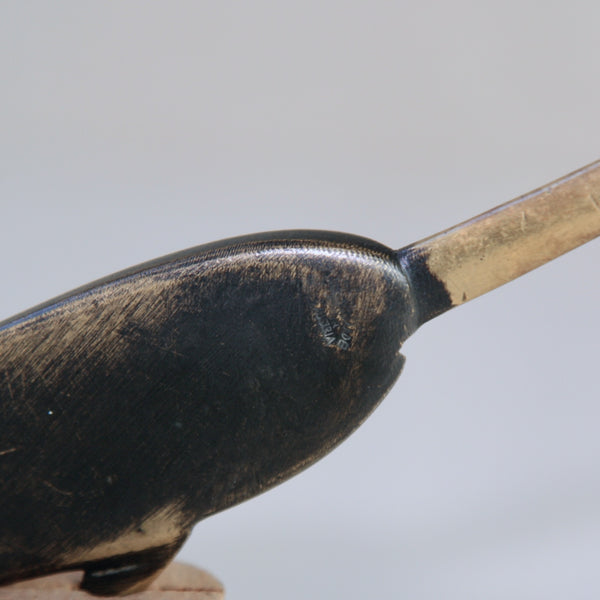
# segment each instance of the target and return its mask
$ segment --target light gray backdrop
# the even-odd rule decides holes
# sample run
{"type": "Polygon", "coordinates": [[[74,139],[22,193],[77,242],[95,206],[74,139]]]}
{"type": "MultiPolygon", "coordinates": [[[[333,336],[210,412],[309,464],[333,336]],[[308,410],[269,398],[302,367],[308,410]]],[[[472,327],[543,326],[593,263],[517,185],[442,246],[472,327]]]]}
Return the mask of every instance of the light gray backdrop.
{"type": "MultiPolygon", "coordinates": [[[[1,318],[130,264],[211,240],[260,230],[307,227],[355,232],[397,248],[487,209],[600,157],[599,3],[595,1],[411,1],[88,2],[4,2],[0,7],[0,190],[1,318]]],[[[350,440],[313,468],[267,494],[199,524],[180,558],[208,568],[226,582],[231,600],[363,598],[460,599],[597,598],[600,591],[600,454],[598,384],[599,243],[592,243],[529,275],[425,325],[403,348],[408,360],[402,378],[377,412],[350,440]]]]}

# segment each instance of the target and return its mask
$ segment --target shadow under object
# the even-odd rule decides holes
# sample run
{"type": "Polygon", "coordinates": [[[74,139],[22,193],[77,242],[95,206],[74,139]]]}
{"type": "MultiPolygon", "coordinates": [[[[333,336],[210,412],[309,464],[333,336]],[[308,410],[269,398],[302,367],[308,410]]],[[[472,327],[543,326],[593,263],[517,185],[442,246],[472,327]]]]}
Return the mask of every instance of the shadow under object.
{"type": "Polygon", "coordinates": [[[83,589],[102,595],[131,593],[146,587],[175,554],[197,521],[267,490],[318,460],[357,428],[383,398],[401,372],[404,360],[399,351],[403,343],[420,325],[447,310],[503,284],[600,234],[600,163],[596,163],[547,186],[398,252],[361,237],[332,232],[290,231],[259,234],[205,245],[134,267],[60,297],[0,324],[0,584],[74,568],[84,570],[83,589]]]}

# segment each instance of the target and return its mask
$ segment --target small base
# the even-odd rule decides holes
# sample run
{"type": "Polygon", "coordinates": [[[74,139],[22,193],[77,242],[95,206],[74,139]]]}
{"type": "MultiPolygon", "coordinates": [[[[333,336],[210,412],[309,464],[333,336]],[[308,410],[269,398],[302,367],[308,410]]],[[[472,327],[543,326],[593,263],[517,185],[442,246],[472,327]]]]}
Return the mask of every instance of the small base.
{"type": "MultiPolygon", "coordinates": [[[[171,563],[146,590],[125,596],[112,596],[103,598],[124,598],[128,600],[224,600],[224,589],[222,584],[210,574],[194,567],[181,564],[171,563]]],[[[34,579],[19,582],[8,586],[0,587],[0,600],[89,600],[93,598],[99,598],[81,590],[79,586],[82,578],[81,572],[70,572],[34,579]]]]}

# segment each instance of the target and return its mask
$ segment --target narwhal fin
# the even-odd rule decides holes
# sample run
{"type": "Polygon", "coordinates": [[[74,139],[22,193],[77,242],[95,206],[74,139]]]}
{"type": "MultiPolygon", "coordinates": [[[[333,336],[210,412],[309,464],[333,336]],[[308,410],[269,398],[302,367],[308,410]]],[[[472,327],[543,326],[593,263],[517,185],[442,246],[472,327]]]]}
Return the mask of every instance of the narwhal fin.
{"type": "Polygon", "coordinates": [[[123,595],[141,591],[147,588],[173,558],[187,536],[183,536],[174,543],[102,559],[85,565],[81,588],[93,594],[105,596],[114,595],[123,595]]]}

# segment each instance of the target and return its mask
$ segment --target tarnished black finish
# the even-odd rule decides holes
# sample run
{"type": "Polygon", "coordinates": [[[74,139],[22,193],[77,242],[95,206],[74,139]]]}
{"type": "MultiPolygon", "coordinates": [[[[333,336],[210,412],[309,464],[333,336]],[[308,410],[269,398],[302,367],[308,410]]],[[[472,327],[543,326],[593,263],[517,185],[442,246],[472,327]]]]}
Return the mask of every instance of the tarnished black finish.
{"type": "Polygon", "coordinates": [[[86,569],[85,587],[97,593],[126,592],[165,563],[184,540],[195,522],[263,491],[316,461],[352,432],[376,406],[399,375],[403,362],[399,346],[418,327],[418,315],[396,253],[372,241],[335,233],[294,231],[231,239],[160,259],[80,289],[0,325],[0,582],[75,567],[86,569]]]}
{"type": "Polygon", "coordinates": [[[445,283],[433,274],[429,268],[427,251],[422,249],[416,250],[411,247],[407,247],[398,251],[397,256],[403,270],[409,282],[412,295],[415,300],[414,305],[418,313],[416,317],[419,326],[452,308],[453,304],[447,289],[445,283]]]}
{"type": "Polygon", "coordinates": [[[523,196],[395,252],[373,241],[337,233],[288,231],[227,240],[159,259],[80,289],[0,324],[0,583],[59,570],[83,568],[83,588],[98,594],[126,593],[142,588],[177,551],[196,521],[266,490],[316,461],[352,432],[379,403],[402,369],[403,357],[398,353],[403,342],[422,323],[499,286],[600,235],[600,161],[523,196]]]}

